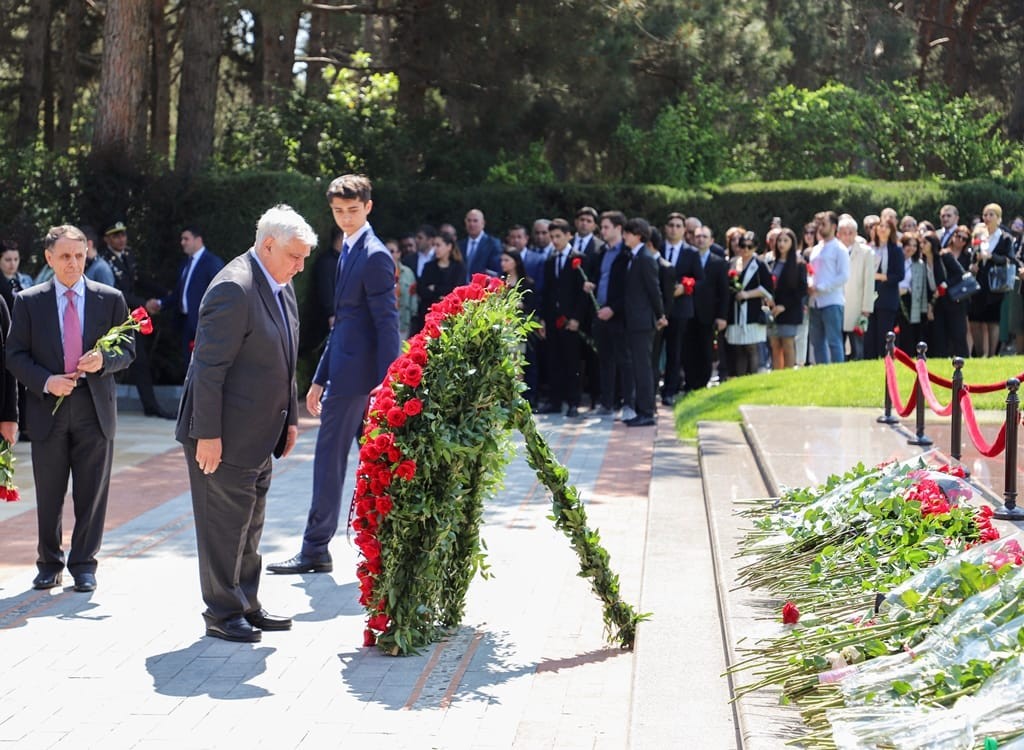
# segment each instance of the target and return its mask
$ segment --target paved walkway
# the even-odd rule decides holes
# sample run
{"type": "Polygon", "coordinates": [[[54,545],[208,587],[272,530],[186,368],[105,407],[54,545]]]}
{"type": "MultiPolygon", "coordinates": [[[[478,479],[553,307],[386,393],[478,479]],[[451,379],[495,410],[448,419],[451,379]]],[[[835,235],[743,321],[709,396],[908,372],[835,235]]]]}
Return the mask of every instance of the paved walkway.
{"type": "MultiPolygon", "coordinates": [[[[296,618],[292,632],[266,633],[261,644],[233,644],[204,637],[194,547],[194,531],[183,458],[171,435],[171,423],[125,412],[121,419],[108,525],[95,593],[31,590],[36,532],[28,445],[17,446],[23,502],[0,505],[0,748],[219,748],[230,745],[284,748],[334,748],[352,743],[379,748],[781,748],[794,718],[765,695],[744,700],[734,711],[728,680],[721,677],[738,636],[755,636],[776,627],[772,605],[733,591],[731,550],[740,531],[732,513],[736,500],[766,496],[779,484],[807,484],[853,464],[915,453],[900,432],[877,426],[867,411],[750,408],[744,425],[703,424],[699,448],[677,442],[665,411],[657,428],[630,429],[609,419],[541,417],[538,423],[586,499],[592,527],[599,528],[627,600],[654,615],[640,627],[632,653],[609,646],[603,638],[600,605],[580,577],[572,548],[548,521],[549,497],[518,453],[509,467],[504,490],[487,508],[484,531],[494,578],[471,584],[464,624],[455,635],[415,656],[395,659],[361,646],[363,623],[354,571],[357,552],[342,534],[332,545],[336,570],[330,575],[264,576],[261,597],[270,611],[296,618]]],[[[294,455],[276,464],[263,543],[264,560],[284,559],[297,551],[308,504],[316,423],[305,419],[294,455]]],[[[975,471],[999,474],[989,463],[975,471]]]]}

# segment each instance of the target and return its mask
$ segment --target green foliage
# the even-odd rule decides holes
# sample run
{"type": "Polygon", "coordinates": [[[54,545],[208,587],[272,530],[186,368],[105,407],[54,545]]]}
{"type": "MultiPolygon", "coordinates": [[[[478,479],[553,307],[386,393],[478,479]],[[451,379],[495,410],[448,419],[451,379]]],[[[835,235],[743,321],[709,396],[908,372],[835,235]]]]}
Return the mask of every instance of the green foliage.
{"type": "Polygon", "coordinates": [[[510,157],[503,149],[499,150],[497,162],[491,166],[487,173],[486,182],[491,184],[514,185],[540,185],[556,183],[556,178],[554,172],[544,153],[544,145],[542,141],[535,141],[529,145],[528,153],[510,157]]]}

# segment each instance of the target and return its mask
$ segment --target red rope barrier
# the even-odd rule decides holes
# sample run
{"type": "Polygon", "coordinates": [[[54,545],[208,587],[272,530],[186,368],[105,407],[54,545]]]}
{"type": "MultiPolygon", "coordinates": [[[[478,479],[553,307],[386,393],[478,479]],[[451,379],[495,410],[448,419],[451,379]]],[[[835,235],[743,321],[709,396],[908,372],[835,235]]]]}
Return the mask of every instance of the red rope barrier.
{"type": "Polygon", "coordinates": [[[913,389],[905,407],[900,400],[895,367],[892,357],[885,356],[885,369],[886,383],[893,406],[896,412],[902,417],[907,417],[916,408],[917,400],[917,388],[913,389]]]}
{"type": "Polygon", "coordinates": [[[985,442],[977,422],[969,394],[964,392],[961,397],[962,411],[968,434],[981,455],[991,458],[997,456],[1005,450],[1005,442],[1006,422],[1002,424],[994,442],[990,445],[985,442]]]}
{"type": "Polygon", "coordinates": [[[953,400],[945,408],[939,403],[933,392],[929,379],[926,361],[918,359],[916,363],[917,381],[921,387],[921,391],[927,404],[936,415],[941,416],[948,416],[952,414],[953,406],[953,400]]]}

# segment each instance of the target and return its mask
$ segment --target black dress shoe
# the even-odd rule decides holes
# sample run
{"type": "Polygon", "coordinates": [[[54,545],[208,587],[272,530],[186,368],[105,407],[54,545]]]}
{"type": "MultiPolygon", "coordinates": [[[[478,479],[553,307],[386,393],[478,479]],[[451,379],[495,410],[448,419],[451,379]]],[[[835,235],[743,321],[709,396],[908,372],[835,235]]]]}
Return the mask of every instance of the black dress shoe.
{"type": "Polygon", "coordinates": [[[41,572],[33,579],[33,588],[39,590],[49,589],[61,586],[62,580],[62,572],[41,572]]]}
{"type": "Polygon", "coordinates": [[[675,396],[670,395],[662,396],[661,403],[665,406],[670,406],[668,407],[674,406],[675,400],[675,396]]]}
{"type": "Polygon", "coordinates": [[[635,418],[624,422],[630,427],[652,426],[656,424],[654,417],[650,416],[638,416],[635,418]]]}
{"type": "Polygon", "coordinates": [[[220,622],[207,625],[206,635],[228,641],[253,643],[261,641],[261,630],[254,628],[241,616],[236,616],[220,622]]]}
{"type": "Polygon", "coordinates": [[[579,412],[578,407],[574,406],[570,406],[567,410],[565,416],[569,418],[574,418],[579,417],[579,412]]]}
{"type": "Polygon", "coordinates": [[[96,576],[92,573],[81,573],[74,577],[74,590],[80,592],[90,592],[95,590],[97,586],[96,576]]]}
{"type": "Polygon", "coordinates": [[[283,617],[271,615],[265,609],[261,609],[255,612],[249,613],[244,616],[246,621],[255,628],[268,631],[275,631],[290,630],[292,627],[292,619],[287,617],[283,617]]]}
{"type": "Polygon", "coordinates": [[[329,572],[333,571],[333,564],[331,556],[327,553],[313,558],[304,556],[300,553],[292,558],[280,563],[274,563],[267,566],[269,572],[281,574],[292,574],[329,572]]]}

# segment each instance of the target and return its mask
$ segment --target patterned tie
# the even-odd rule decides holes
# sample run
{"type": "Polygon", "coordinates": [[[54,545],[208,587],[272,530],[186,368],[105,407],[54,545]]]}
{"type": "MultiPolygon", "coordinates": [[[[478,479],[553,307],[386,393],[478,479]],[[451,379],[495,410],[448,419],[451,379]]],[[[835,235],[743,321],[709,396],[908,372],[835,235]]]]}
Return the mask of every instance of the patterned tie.
{"type": "Polygon", "coordinates": [[[289,347],[288,352],[290,361],[292,353],[292,339],[290,323],[284,294],[283,293],[283,289],[279,289],[276,294],[284,322],[284,325],[289,347]]]}
{"type": "Polygon", "coordinates": [[[78,362],[83,353],[83,341],[81,324],[75,302],[76,294],[71,288],[65,291],[66,303],[63,318],[63,337],[64,369],[66,373],[76,372],[78,362]]]}

